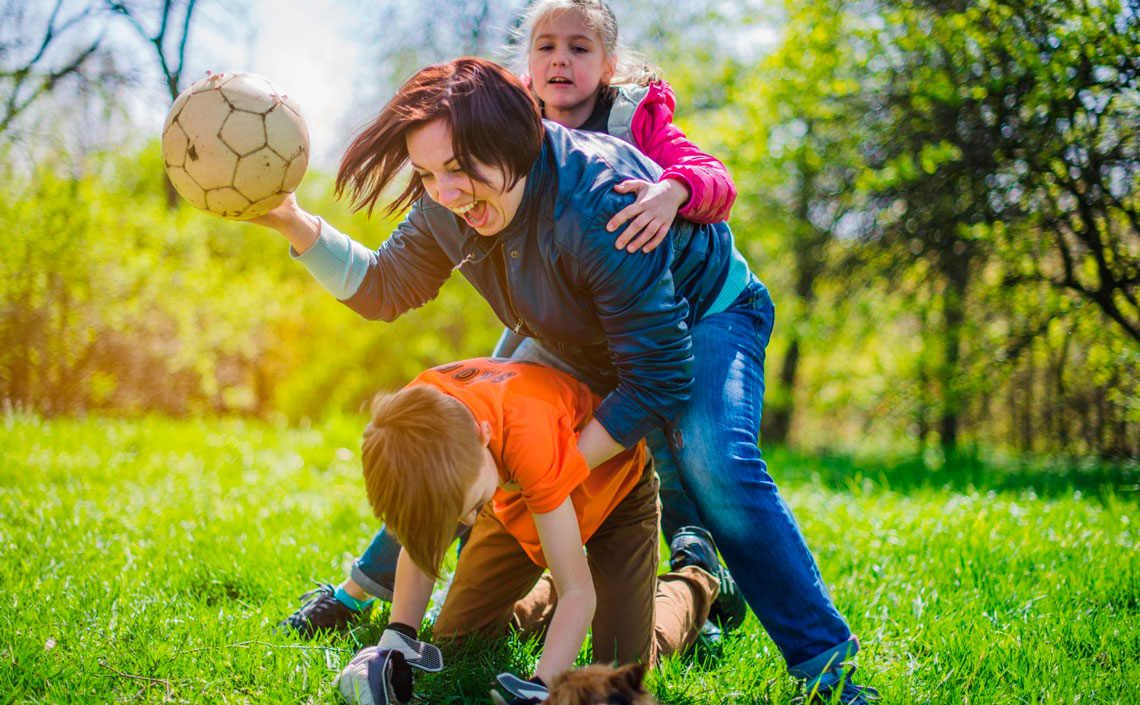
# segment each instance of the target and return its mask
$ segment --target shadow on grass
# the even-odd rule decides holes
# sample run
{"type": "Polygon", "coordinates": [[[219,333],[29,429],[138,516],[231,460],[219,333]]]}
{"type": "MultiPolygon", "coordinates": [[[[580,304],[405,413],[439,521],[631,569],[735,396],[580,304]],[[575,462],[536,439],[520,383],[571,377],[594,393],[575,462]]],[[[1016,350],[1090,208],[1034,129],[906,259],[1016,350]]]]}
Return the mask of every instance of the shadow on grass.
{"type": "MultiPolygon", "coordinates": [[[[490,690],[495,684],[495,675],[507,671],[527,677],[534,670],[540,650],[537,640],[519,640],[514,634],[497,638],[490,636],[476,634],[457,642],[440,641],[434,642],[441,648],[447,668],[437,674],[417,674],[416,693],[424,701],[436,704],[458,705],[464,703],[491,703],[490,690]]],[[[431,641],[430,633],[420,636],[431,641]]]]}
{"type": "Polygon", "coordinates": [[[202,601],[205,605],[214,606],[234,602],[250,605],[264,601],[268,595],[268,590],[265,585],[246,576],[229,571],[213,569],[207,566],[200,566],[197,571],[187,578],[181,588],[189,597],[202,601]]]}
{"type": "Polygon", "coordinates": [[[777,482],[808,482],[836,489],[853,489],[871,486],[902,492],[925,488],[932,489],[1031,492],[1040,497],[1071,496],[1075,493],[1102,498],[1110,494],[1125,499],[1140,500],[1140,459],[1112,462],[1091,458],[1064,457],[1021,459],[994,457],[976,450],[965,450],[944,458],[911,454],[888,458],[863,457],[845,453],[827,452],[812,454],[801,453],[782,446],[765,447],[765,457],[777,482]]]}
{"type": "MultiPolygon", "coordinates": [[[[419,636],[441,647],[446,667],[442,672],[435,674],[417,672],[415,689],[417,701],[445,705],[458,705],[472,703],[491,703],[490,689],[496,687],[495,678],[500,673],[509,672],[525,677],[533,673],[542,649],[540,636],[535,634],[523,639],[514,631],[498,637],[478,634],[467,637],[460,641],[433,640],[430,627],[419,636]]],[[[677,668],[702,670],[716,668],[720,650],[712,651],[705,650],[687,655],[672,662],[677,668]]],[[[669,705],[696,705],[704,699],[680,697],[675,693],[670,693],[669,705]]],[[[370,626],[376,632],[357,636],[378,639],[383,627],[374,623],[370,626]]],[[[587,647],[579,659],[580,666],[590,662],[592,655],[587,641],[587,647]]]]}

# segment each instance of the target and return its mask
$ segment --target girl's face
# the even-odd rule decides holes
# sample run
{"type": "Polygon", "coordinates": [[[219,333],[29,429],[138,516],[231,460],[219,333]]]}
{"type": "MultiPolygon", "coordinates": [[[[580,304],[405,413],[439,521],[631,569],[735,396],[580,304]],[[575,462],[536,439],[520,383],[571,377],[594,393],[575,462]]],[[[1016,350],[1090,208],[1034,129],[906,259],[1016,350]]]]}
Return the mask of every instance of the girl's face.
{"type": "Polygon", "coordinates": [[[528,52],[528,67],[535,92],[543,102],[547,117],[571,127],[578,127],[588,117],[594,106],[599,85],[608,84],[614,73],[613,61],[607,57],[600,37],[583,20],[578,12],[564,11],[552,13],[535,25],[528,52]],[[567,124],[567,120],[577,119],[577,124],[567,124]]]}
{"type": "Polygon", "coordinates": [[[487,181],[480,181],[462,171],[456,159],[452,145],[452,129],[444,119],[438,119],[407,133],[406,144],[410,161],[430,198],[460,216],[480,235],[489,236],[497,234],[509,225],[519,208],[525,188],[526,178],[522,178],[508,190],[504,188],[509,180],[503,171],[483,164],[477,164],[480,173],[487,181]]]}

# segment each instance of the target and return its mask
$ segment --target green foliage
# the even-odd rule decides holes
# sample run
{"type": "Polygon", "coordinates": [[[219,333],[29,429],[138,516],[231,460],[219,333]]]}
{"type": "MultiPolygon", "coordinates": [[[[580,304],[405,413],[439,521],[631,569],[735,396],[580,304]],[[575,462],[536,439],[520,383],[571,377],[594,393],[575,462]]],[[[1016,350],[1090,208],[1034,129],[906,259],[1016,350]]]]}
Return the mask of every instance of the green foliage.
{"type": "MultiPolygon", "coordinates": [[[[0,228],[6,232],[7,255],[0,263],[0,389],[0,396],[14,405],[53,414],[105,409],[131,414],[153,409],[175,414],[208,412],[282,413],[293,419],[355,409],[377,389],[398,387],[424,368],[443,360],[489,353],[499,331],[487,306],[462,281],[448,285],[433,305],[390,326],[367,323],[319,289],[301,265],[289,261],[286,243],[266,229],[216,219],[182,205],[173,212],[165,207],[157,147],[141,153],[92,159],[85,174],[69,174],[61,164],[42,164],[31,177],[7,179],[0,189],[0,228]]],[[[331,201],[328,177],[310,173],[300,197],[363,242],[379,245],[376,228],[331,201]]],[[[391,222],[381,222],[378,229],[385,233],[391,222]]]]}
{"type": "MultiPolygon", "coordinates": [[[[1087,453],[1116,458],[1140,456],[1140,214],[1137,210],[1140,175],[1140,22],[1134,8],[1123,2],[976,0],[949,3],[831,0],[702,8],[635,1],[617,13],[677,89],[677,120],[694,142],[726,163],[741,193],[730,217],[737,243],[773,294],[779,314],[768,358],[764,440],[810,446],[901,445],[909,449],[983,446],[1046,454],[1087,453]],[[780,41],[769,55],[756,58],[718,41],[717,36],[760,36],[777,21],[780,41]]],[[[433,302],[391,324],[365,322],[321,290],[270,231],[165,207],[156,148],[45,160],[29,175],[1,161],[0,220],[8,247],[0,268],[0,403],[49,413],[237,413],[296,420],[358,409],[374,389],[397,387],[427,365],[489,352],[500,328],[489,309],[459,276],[433,302]]],[[[313,173],[301,187],[303,205],[372,248],[382,244],[392,222],[368,223],[331,199],[328,176],[313,173]]]]}
{"type": "Polygon", "coordinates": [[[1114,2],[1087,7],[1062,0],[1028,5],[1012,0],[940,4],[888,1],[872,3],[786,3],[782,43],[770,56],[729,82],[727,117],[712,129],[742,193],[733,213],[734,232],[777,301],[778,319],[771,349],[764,435],[767,440],[862,445],[874,436],[954,447],[979,441],[1041,452],[1074,451],[1126,457],[1140,455],[1140,431],[1131,399],[1140,381],[1134,361],[1140,347],[1131,329],[1140,270],[1140,231],[1135,209],[1140,161],[1135,126],[1140,27],[1136,14],[1114,2]]]}
{"type": "MultiPolygon", "coordinates": [[[[380,613],[357,637],[304,643],[270,631],[315,579],[334,582],[376,529],[360,484],[357,454],[362,416],[338,417],[318,427],[289,427],[253,421],[58,419],[9,414],[0,418],[0,566],[0,702],[16,704],[138,701],[336,703],[331,680],[361,644],[376,637],[386,618],[380,613]]],[[[1072,473],[1057,469],[1003,466],[987,469],[981,460],[933,466],[900,459],[810,458],[779,451],[769,456],[840,609],[861,639],[860,678],[882,689],[889,703],[1131,703],[1139,696],[1140,558],[1135,485],[1114,485],[1083,496],[1065,483],[1072,473]]],[[[649,676],[649,685],[666,704],[789,703],[797,692],[775,647],[752,616],[718,659],[702,664],[673,658],[649,676]]],[[[486,703],[494,674],[508,667],[524,671],[534,665],[535,644],[506,639],[447,647],[448,670],[418,679],[418,693],[432,703],[486,703]]],[[[1088,467],[1087,474],[1112,477],[1118,470],[1088,467]]]]}

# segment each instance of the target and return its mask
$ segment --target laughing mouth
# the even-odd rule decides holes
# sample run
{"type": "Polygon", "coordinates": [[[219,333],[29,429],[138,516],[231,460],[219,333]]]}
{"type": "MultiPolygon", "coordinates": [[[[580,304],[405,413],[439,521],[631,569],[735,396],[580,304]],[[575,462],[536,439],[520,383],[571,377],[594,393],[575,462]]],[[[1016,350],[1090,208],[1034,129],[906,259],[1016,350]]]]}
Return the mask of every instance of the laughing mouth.
{"type": "Polygon", "coordinates": [[[485,200],[477,199],[461,207],[451,209],[458,215],[466,221],[469,226],[476,228],[481,228],[486,226],[490,215],[489,210],[489,206],[485,200]]]}

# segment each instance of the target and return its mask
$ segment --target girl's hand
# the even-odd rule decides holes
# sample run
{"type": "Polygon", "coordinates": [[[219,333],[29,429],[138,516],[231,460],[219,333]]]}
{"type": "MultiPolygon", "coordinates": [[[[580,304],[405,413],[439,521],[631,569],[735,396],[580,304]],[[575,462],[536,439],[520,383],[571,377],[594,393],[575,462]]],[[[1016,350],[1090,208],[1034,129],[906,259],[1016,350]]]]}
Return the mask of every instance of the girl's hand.
{"type": "Polygon", "coordinates": [[[665,239],[678,210],[690,197],[688,186],[672,178],[656,183],[632,178],[617,184],[613,189],[620,193],[636,193],[636,201],[616,214],[607,224],[607,230],[612,233],[625,222],[633,219],[615,242],[615,249],[625,248],[630,254],[641,248],[644,253],[651,252],[665,239]]]}

